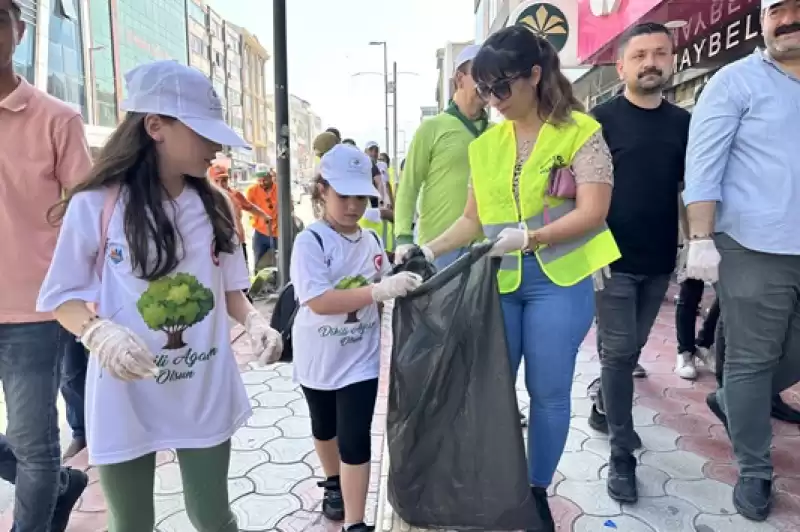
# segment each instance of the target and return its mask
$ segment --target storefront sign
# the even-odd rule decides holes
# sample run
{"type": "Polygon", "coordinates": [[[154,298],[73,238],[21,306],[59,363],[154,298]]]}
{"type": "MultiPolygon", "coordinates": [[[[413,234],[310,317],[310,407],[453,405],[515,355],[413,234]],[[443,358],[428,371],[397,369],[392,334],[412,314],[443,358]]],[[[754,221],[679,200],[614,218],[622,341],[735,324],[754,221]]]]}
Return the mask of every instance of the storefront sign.
{"type": "Polygon", "coordinates": [[[563,66],[568,67],[577,66],[577,25],[578,19],[577,2],[573,0],[551,0],[547,1],[523,0],[511,14],[508,20],[508,25],[523,25],[529,29],[538,36],[548,41],[557,51],[563,66]]]}
{"type": "Polygon", "coordinates": [[[677,8],[670,8],[668,4],[665,14],[669,17],[679,17],[687,21],[686,25],[674,31],[674,42],[676,50],[696,41],[701,37],[709,34],[723,26],[741,19],[747,14],[754,10],[758,12],[761,0],[706,0],[697,3],[697,7],[692,10],[688,16],[684,13],[689,7],[684,3],[676,3],[677,8]]]}
{"type": "Polygon", "coordinates": [[[709,67],[726,62],[746,52],[761,36],[760,17],[760,11],[758,7],[747,12],[741,12],[739,16],[706,34],[693,34],[697,37],[686,45],[676,50],[674,67],[676,73],[692,68],[703,67],[709,67]]]}

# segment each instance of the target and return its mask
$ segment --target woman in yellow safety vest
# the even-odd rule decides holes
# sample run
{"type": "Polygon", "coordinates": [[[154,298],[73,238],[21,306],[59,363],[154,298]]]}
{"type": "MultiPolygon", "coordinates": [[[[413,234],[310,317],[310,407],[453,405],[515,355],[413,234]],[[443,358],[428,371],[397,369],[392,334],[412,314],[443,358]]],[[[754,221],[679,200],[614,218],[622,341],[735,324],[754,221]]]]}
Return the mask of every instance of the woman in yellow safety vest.
{"type": "Polygon", "coordinates": [[[502,303],[511,369],[516,375],[521,361],[525,360],[525,380],[531,403],[528,445],[530,486],[544,522],[552,522],[546,493],[564,448],[570,422],[570,395],[577,352],[592,324],[594,312],[593,276],[621,256],[605,223],[613,185],[611,156],[597,121],[582,112],[553,47],[523,25],[501,30],[488,38],[473,62],[472,73],[480,94],[507,120],[490,129],[470,145],[471,186],[464,214],[442,235],[422,248],[429,260],[465,245],[482,235],[497,240],[490,254],[499,258],[498,284],[502,303]]]}

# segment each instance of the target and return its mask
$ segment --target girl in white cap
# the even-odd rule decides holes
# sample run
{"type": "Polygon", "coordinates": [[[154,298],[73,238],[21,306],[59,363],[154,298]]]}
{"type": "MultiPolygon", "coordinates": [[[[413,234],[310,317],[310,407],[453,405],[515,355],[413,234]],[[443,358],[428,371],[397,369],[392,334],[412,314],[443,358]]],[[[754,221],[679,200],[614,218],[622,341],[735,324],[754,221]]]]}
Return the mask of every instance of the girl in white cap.
{"type": "Polygon", "coordinates": [[[38,309],[52,313],[65,328],[79,337],[91,354],[86,385],[86,408],[89,463],[97,467],[107,505],[109,532],[141,532],[155,529],[153,493],[157,450],[177,449],[189,519],[199,531],[237,532],[238,526],[230,508],[227,487],[231,437],[252,413],[231,347],[229,317],[244,325],[262,362],[272,363],[280,356],[281,339],[241,292],[250,285],[228,198],[203,177],[222,145],[243,146],[244,141],[225,124],[220,101],[203,73],[171,61],[161,61],[140,66],[127,74],[126,118],[109,139],[86,182],[72,190],[50,213],[53,221],[62,225],[53,261],[40,293],[38,309]]]}
{"type": "Polygon", "coordinates": [[[324,488],[323,514],[331,520],[345,522],[343,531],[363,532],[375,529],[363,523],[370,472],[371,444],[370,430],[377,395],[380,357],[380,324],[379,303],[406,294],[420,285],[421,277],[407,272],[383,278],[390,270],[390,264],[379,237],[373,231],[362,229],[358,223],[367,208],[368,198],[380,196],[372,181],[372,161],[355,147],[339,144],[323,155],[312,198],[322,217],[298,236],[293,249],[290,272],[300,306],[292,330],[295,380],[301,385],[309,407],[314,444],[327,479],[319,484],[324,488]]]}

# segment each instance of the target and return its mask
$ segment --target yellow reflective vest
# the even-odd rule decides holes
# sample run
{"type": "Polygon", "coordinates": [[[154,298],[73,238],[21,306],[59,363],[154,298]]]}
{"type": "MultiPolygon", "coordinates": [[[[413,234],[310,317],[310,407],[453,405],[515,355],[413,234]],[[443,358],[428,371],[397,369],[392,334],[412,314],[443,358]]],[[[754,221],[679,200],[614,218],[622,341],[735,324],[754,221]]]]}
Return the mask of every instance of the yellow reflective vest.
{"type": "MultiPolygon", "coordinates": [[[[469,145],[469,155],[473,190],[485,236],[492,240],[506,227],[519,227],[523,222],[528,230],[535,230],[564,216],[575,209],[575,201],[547,198],[548,212],[547,223],[544,216],[545,197],[551,168],[557,163],[570,165],[576,153],[601,126],[591,116],[573,111],[571,123],[559,126],[548,124],[543,125],[530,158],[524,163],[519,180],[519,209],[513,193],[513,177],[516,160],[516,143],[513,122],[506,121],[488,130],[469,145]]],[[[540,247],[535,253],[543,271],[552,282],[559,286],[572,286],[618,259],[621,255],[608,226],[604,225],[575,240],[540,247]]],[[[520,287],[522,252],[516,251],[502,257],[498,274],[499,293],[510,293],[520,287]]]]}
{"type": "MultiPolygon", "coordinates": [[[[365,229],[370,229],[376,232],[381,238],[384,244],[385,250],[388,252],[393,252],[395,247],[394,236],[394,228],[392,223],[387,221],[377,222],[372,222],[363,217],[359,221],[360,226],[365,229]]],[[[389,186],[392,186],[390,182],[389,186]]]]}

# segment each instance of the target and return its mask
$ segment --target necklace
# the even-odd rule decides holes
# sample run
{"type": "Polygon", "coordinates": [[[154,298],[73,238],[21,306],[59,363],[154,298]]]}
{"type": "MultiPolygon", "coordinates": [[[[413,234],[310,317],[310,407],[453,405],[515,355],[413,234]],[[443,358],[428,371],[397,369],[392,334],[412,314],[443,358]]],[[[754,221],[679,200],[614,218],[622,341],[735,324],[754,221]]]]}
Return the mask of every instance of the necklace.
{"type": "Polygon", "coordinates": [[[356,238],[352,238],[342,233],[333,226],[328,220],[323,218],[323,222],[344,240],[351,244],[357,244],[362,240],[363,236],[363,232],[361,228],[362,227],[358,227],[358,234],[356,238]]]}

